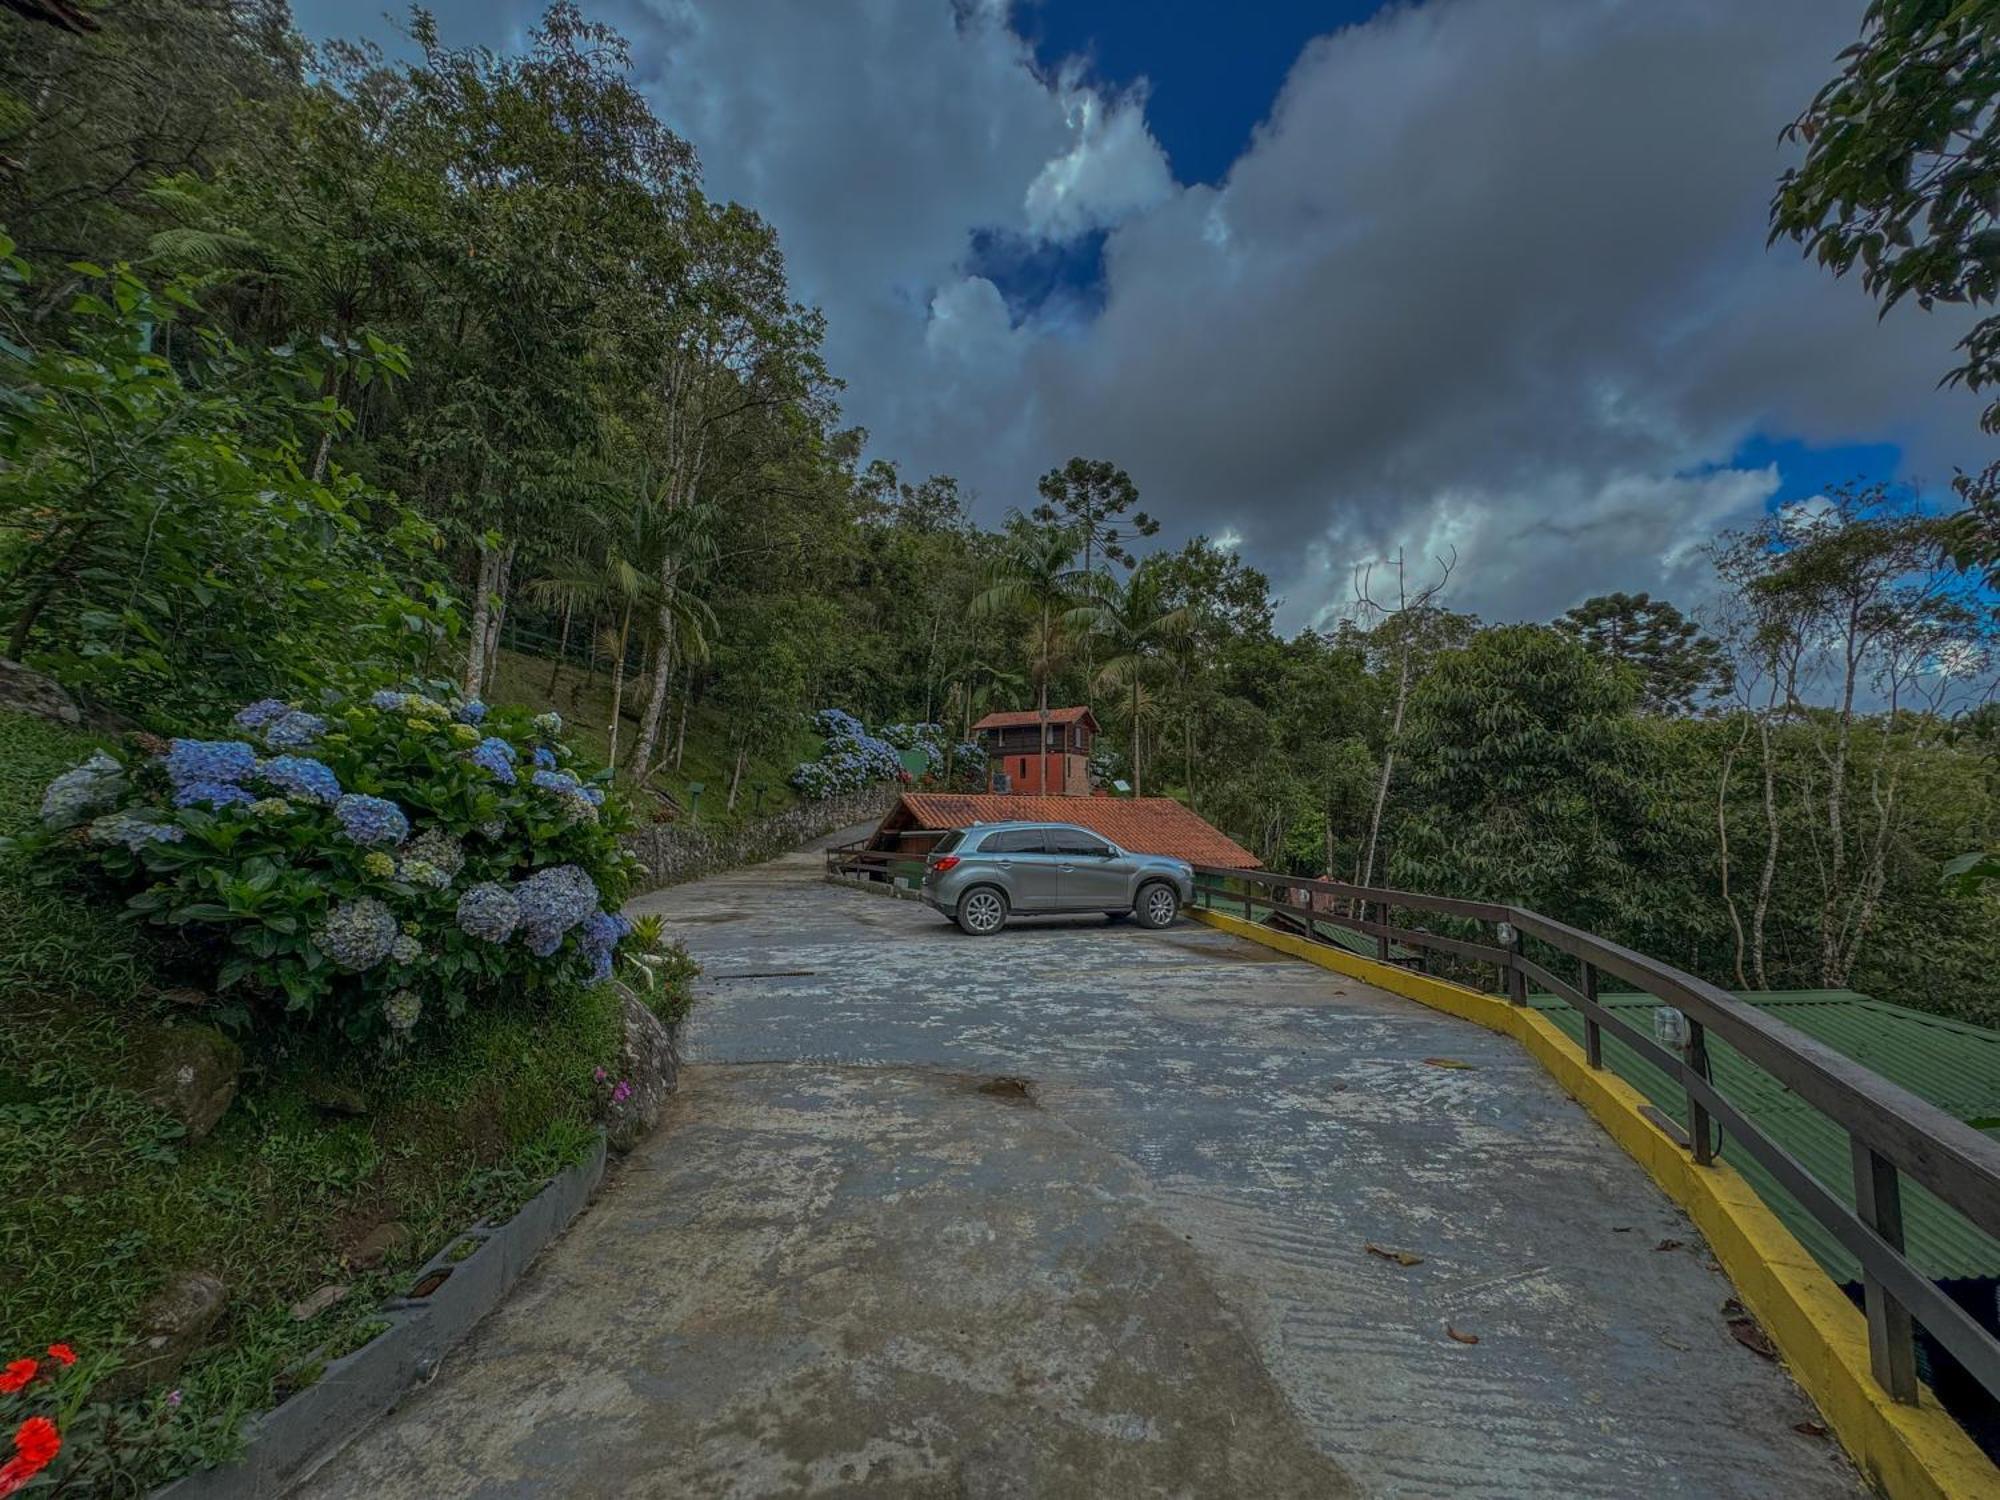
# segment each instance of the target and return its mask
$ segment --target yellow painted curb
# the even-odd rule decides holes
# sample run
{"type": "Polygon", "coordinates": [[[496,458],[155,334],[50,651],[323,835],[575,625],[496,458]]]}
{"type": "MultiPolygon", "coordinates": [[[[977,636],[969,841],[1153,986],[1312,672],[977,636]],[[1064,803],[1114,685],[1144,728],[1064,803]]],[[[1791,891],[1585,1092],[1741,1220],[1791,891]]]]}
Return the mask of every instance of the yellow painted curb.
{"type": "Polygon", "coordinates": [[[1591,1070],[1581,1048],[1540,1011],[1203,908],[1188,913],[1207,924],[1507,1035],[1519,1041],[1696,1222],[1743,1302],[1773,1340],[1796,1378],[1865,1475],[1892,1500],[1963,1500],[2000,1495],[2000,1472],[1925,1387],[1915,1407],[1893,1402],[1871,1377],[1864,1317],[1736,1170],[1725,1162],[1698,1168],[1687,1150],[1639,1112],[1646,1098],[1610,1071],[1591,1070]]]}

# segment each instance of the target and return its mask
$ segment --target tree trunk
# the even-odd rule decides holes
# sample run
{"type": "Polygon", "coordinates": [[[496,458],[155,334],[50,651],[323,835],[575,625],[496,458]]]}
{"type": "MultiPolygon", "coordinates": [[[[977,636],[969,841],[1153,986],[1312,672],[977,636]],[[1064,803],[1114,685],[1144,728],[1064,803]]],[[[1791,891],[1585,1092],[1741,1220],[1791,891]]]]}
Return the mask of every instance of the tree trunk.
{"type": "Polygon", "coordinates": [[[642,768],[651,764],[659,739],[668,695],[667,686],[672,666],[672,610],[664,599],[660,607],[657,625],[659,640],[648,700],[634,757],[634,763],[642,768]]]}
{"type": "Polygon", "coordinates": [[[1133,790],[1135,800],[1143,795],[1141,767],[1140,716],[1140,690],[1138,678],[1135,670],[1131,703],[1133,790]]]}
{"type": "Polygon", "coordinates": [[[497,659],[501,629],[508,608],[511,586],[511,571],[516,549],[515,545],[510,542],[501,558],[495,582],[493,606],[489,614],[481,683],[492,681],[497,672],[497,659]]]}
{"type": "Polygon", "coordinates": [[[733,811],[737,803],[739,790],[747,758],[747,741],[740,741],[737,748],[727,801],[727,809],[733,811]]]}
{"type": "Polygon", "coordinates": [[[574,600],[566,596],[563,603],[560,635],[556,657],[544,695],[553,698],[566,657],[567,645],[571,630],[574,600]]]}
{"type": "Polygon", "coordinates": [[[690,663],[679,709],[673,760],[674,768],[678,771],[682,765],[690,703],[692,696],[694,673],[693,664],[690,663]]]}
{"type": "Polygon", "coordinates": [[[462,685],[465,697],[469,699],[480,697],[484,685],[488,629],[492,611],[492,592],[498,569],[498,554],[482,540],[478,545],[479,568],[462,685]]]}
{"type": "Polygon", "coordinates": [[[1750,725],[1746,719],[1736,743],[1726,751],[1721,768],[1718,787],[1716,817],[1717,822],[1720,874],[1720,893],[1731,923],[1733,938],[1733,970],[1738,989],[1749,988],[1745,973],[1745,932],[1738,907],[1730,889],[1731,859],[1727,813],[1727,801],[1734,760],[1746,743],[1750,725]]]}
{"type": "Polygon", "coordinates": [[[618,743],[621,723],[626,661],[633,605],[628,602],[620,627],[617,644],[617,656],[613,666],[609,736],[608,764],[615,774],[618,764],[618,743]]]}
{"type": "Polygon", "coordinates": [[[1043,658],[1038,687],[1038,706],[1040,745],[1040,789],[1043,796],[1049,795],[1048,760],[1049,751],[1048,742],[1049,717],[1048,702],[1049,651],[1050,650],[1048,608],[1045,603],[1042,609],[1042,631],[1039,645],[1043,658]]]}
{"type": "Polygon", "coordinates": [[[1766,828],[1765,854],[1752,913],[1750,948],[1751,972],[1757,990],[1769,990],[1765,961],[1766,925],[1779,857],[1781,833],[1777,805],[1774,751],[1768,717],[1759,716],[1758,723],[1762,772],[1762,794],[1766,828]]]}
{"type": "Polygon", "coordinates": [[[1358,884],[1366,886],[1372,882],[1382,820],[1391,784],[1396,751],[1403,725],[1410,689],[1410,664],[1407,643],[1400,656],[1397,696],[1391,729],[1384,752],[1383,763],[1373,807],[1358,884]]]}

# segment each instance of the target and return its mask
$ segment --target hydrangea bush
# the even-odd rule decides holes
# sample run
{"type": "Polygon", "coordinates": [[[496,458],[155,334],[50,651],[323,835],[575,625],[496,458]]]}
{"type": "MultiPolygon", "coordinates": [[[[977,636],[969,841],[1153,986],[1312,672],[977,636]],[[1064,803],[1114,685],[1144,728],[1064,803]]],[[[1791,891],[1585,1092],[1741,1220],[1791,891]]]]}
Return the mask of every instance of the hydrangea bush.
{"type": "Polygon", "coordinates": [[[617,911],[636,865],[618,843],[627,816],[621,800],[577,763],[558,718],[445,701],[421,692],[382,692],[357,701],[303,707],[266,699],[242,709],[225,737],[164,741],[133,735],[122,755],[101,751],[48,786],[34,843],[52,870],[83,864],[103,877],[138,917],[182,933],[210,964],[231,1016],[256,1024],[339,1025],[350,1037],[400,1040],[418,1026],[502,991],[607,978],[632,927],[617,911]]]}
{"type": "Polygon", "coordinates": [[[807,799],[821,800],[886,781],[909,779],[895,746],[886,739],[870,735],[858,719],[843,710],[828,707],[813,715],[812,728],[826,740],[819,759],[799,764],[790,777],[791,784],[807,799]]]}

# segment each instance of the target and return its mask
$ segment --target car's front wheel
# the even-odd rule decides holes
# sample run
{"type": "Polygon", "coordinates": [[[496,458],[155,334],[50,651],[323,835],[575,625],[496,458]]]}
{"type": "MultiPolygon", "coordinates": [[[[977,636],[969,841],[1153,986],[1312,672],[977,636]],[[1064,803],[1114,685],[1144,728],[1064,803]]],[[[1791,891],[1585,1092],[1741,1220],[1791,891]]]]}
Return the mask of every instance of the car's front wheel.
{"type": "Polygon", "coordinates": [[[1152,882],[1142,887],[1135,903],[1134,914],[1143,926],[1153,929],[1164,929],[1176,920],[1180,907],[1178,895],[1171,886],[1162,882],[1152,882]]]}
{"type": "Polygon", "coordinates": [[[964,893],[959,900],[955,919],[960,929],[970,935],[981,936],[996,933],[1004,927],[1008,914],[1006,898],[996,887],[978,886],[964,893]]]}

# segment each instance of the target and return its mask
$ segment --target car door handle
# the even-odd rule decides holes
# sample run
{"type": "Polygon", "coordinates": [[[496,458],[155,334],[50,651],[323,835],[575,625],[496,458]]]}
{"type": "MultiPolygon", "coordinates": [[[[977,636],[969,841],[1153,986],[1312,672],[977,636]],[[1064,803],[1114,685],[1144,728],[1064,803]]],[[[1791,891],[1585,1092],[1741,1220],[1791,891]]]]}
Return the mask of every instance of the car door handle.
{"type": "Polygon", "coordinates": [[[1000,867],[1005,868],[1011,868],[1012,862],[1013,861],[1004,859],[997,862],[1000,867]]]}
{"type": "Polygon", "coordinates": [[[1065,863],[1058,867],[1060,873],[1074,873],[1076,867],[1073,864],[1065,863]]]}

